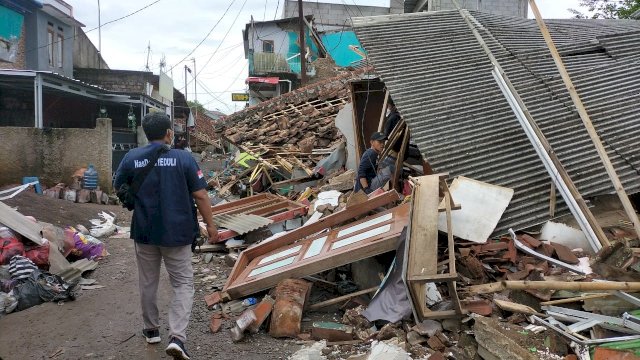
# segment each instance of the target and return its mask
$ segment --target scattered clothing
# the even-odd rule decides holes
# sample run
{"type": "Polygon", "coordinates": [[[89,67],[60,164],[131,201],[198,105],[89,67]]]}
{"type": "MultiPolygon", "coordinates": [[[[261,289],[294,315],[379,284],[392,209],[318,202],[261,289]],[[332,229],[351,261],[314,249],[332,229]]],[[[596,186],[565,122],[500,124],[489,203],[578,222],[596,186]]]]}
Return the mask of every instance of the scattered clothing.
{"type": "Polygon", "coordinates": [[[9,271],[13,280],[21,280],[29,278],[31,276],[32,272],[38,269],[34,262],[27,258],[20,255],[16,255],[11,258],[9,265],[9,271]]]}

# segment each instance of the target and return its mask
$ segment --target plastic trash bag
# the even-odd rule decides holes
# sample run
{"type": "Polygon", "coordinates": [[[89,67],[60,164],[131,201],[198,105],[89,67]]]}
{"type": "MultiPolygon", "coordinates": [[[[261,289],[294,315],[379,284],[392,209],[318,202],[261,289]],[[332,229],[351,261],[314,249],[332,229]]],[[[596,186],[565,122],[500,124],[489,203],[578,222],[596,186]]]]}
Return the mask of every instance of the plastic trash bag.
{"type": "Polygon", "coordinates": [[[96,260],[105,256],[108,254],[103,243],[98,239],[90,235],[85,235],[78,231],[72,227],[65,228],[65,233],[67,237],[73,237],[74,241],[74,249],[70,253],[75,256],[91,260],[96,260]]]}
{"type": "Polygon", "coordinates": [[[13,292],[8,293],[0,292],[0,315],[3,314],[8,314],[12,312],[16,309],[18,305],[18,301],[17,300],[13,294],[13,292]]]}
{"type": "Polygon", "coordinates": [[[59,276],[38,270],[34,270],[29,277],[20,281],[13,289],[13,293],[18,302],[17,311],[21,311],[33,306],[41,304],[45,302],[54,302],[68,300],[75,300],[75,295],[74,290],[76,284],[68,284],[59,276]]]}

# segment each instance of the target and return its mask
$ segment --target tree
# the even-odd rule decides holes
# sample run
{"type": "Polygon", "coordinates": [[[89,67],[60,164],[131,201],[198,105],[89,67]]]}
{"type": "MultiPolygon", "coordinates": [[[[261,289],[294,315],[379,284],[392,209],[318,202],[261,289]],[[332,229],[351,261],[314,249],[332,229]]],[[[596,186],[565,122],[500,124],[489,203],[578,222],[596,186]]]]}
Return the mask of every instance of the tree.
{"type": "Polygon", "coordinates": [[[631,19],[633,14],[640,11],[640,0],[580,0],[580,6],[587,9],[587,13],[586,14],[576,9],[569,9],[570,12],[573,13],[576,18],[581,18],[585,19],[589,18],[596,19],[631,19]]]}
{"type": "Polygon", "coordinates": [[[188,105],[189,106],[191,110],[195,112],[197,109],[197,113],[204,113],[206,110],[202,104],[196,101],[187,101],[188,105]]]}

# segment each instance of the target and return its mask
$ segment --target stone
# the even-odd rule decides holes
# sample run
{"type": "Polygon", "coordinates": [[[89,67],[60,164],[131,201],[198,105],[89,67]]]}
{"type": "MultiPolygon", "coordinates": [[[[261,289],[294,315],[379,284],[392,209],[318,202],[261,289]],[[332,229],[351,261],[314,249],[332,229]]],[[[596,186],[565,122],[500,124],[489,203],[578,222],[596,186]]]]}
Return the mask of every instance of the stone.
{"type": "MultiPolygon", "coordinates": [[[[430,337],[435,335],[439,331],[443,331],[443,325],[437,321],[428,319],[426,319],[412,327],[411,329],[420,335],[430,337]]],[[[458,322],[457,320],[454,321],[458,322]]]]}
{"type": "Polygon", "coordinates": [[[450,332],[459,332],[461,329],[461,324],[460,319],[452,318],[448,318],[450,319],[444,319],[442,322],[442,328],[447,331],[450,332]]]}
{"type": "Polygon", "coordinates": [[[390,323],[383,326],[376,336],[377,340],[381,341],[396,338],[404,339],[404,335],[405,335],[402,329],[400,329],[393,324],[391,323],[390,323]]]}
{"type": "Polygon", "coordinates": [[[500,326],[495,319],[480,316],[475,319],[473,329],[477,343],[482,345],[478,349],[479,354],[485,358],[509,359],[514,360],[535,360],[538,358],[527,349],[521,346],[512,339],[502,333],[498,327],[500,326]]]}
{"type": "Polygon", "coordinates": [[[407,342],[411,345],[416,345],[421,344],[427,342],[427,338],[424,337],[414,331],[411,331],[407,333],[407,342]]]}

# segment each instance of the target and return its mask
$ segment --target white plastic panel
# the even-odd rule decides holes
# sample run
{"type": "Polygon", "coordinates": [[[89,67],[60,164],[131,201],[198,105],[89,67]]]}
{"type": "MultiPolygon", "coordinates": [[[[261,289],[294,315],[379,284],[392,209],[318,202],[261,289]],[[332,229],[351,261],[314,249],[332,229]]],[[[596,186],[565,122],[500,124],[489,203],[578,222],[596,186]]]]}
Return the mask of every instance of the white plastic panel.
{"type": "Polygon", "coordinates": [[[297,246],[268,256],[263,258],[257,265],[261,265],[270,262],[279,258],[288,256],[296,253],[300,251],[302,247],[302,245],[297,246]]]}
{"type": "Polygon", "coordinates": [[[251,277],[259,275],[291,264],[294,262],[295,256],[294,256],[287,258],[268,265],[257,268],[250,272],[249,277],[251,277]]]}
{"type": "Polygon", "coordinates": [[[359,234],[337,241],[332,245],[331,250],[333,250],[355,243],[390,231],[391,227],[391,224],[388,224],[381,227],[376,228],[359,234]]]}
{"type": "Polygon", "coordinates": [[[317,256],[321,251],[324,246],[327,239],[327,237],[326,236],[313,240],[313,241],[307,250],[303,258],[304,259],[311,258],[309,257],[317,256]]]}
{"type": "Polygon", "coordinates": [[[344,236],[358,231],[381,223],[392,219],[392,212],[387,214],[383,215],[360,224],[339,231],[337,237],[339,238],[344,236]]]}

